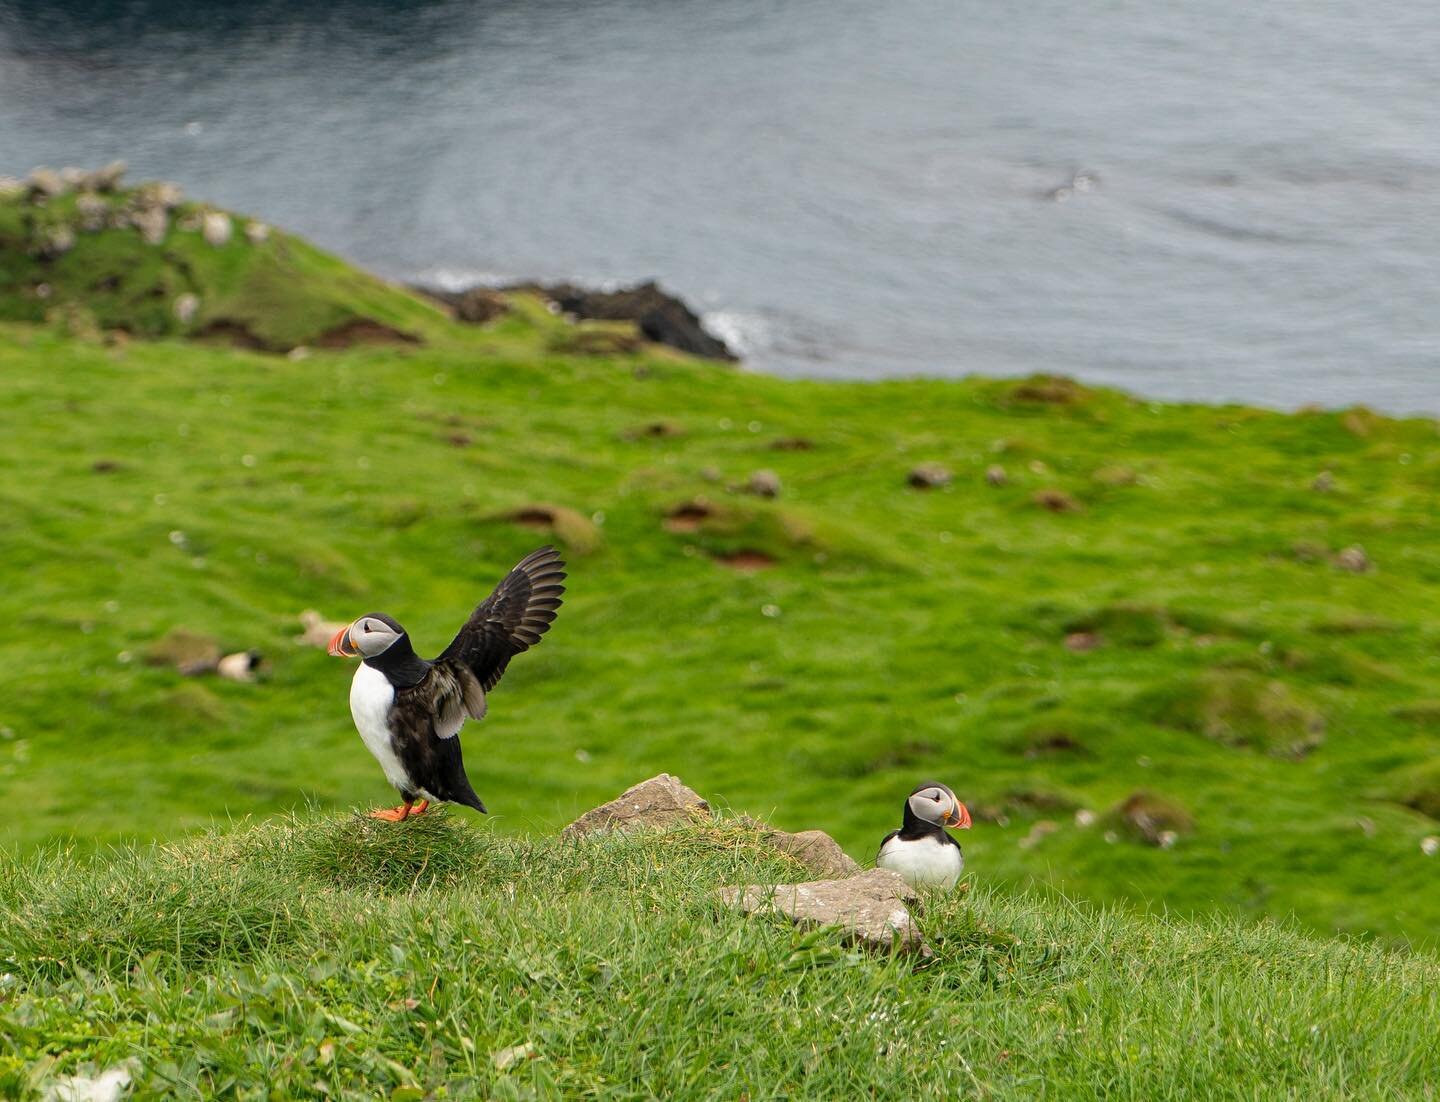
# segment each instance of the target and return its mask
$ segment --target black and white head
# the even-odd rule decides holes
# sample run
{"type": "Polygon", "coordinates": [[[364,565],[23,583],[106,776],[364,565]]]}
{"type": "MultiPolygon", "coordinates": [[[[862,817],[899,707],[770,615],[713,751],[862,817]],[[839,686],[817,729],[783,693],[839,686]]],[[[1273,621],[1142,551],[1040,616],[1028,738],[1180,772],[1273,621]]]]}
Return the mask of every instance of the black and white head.
{"type": "Polygon", "coordinates": [[[347,627],[336,633],[329,644],[328,653],[333,656],[375,658],[389,650],[396,642],[405,637],[405,629],[392,618],[382,613],[371,613],[357,619],[347,627]]]}
{"type": "Polygon", "coordinates": [[[971,827],[971,819],[967,808],[958,799],[949,787],[939,782],[926,782],[917,786],[907,798],[907,809],[921,820],[944,827],[967,829],[971,827]]]}

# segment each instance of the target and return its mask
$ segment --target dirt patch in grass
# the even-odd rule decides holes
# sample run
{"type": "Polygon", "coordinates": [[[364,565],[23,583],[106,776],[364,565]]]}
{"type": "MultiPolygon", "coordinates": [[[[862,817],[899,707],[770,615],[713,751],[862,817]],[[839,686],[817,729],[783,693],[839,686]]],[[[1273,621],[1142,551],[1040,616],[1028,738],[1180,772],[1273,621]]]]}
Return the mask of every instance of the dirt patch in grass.
{"type": "Polygon", "coordinates": [[[202,341],[257,351],[270,350],[262,339],[243,323],[227,319],[215,319],[205,325],[194,334],[195,339],[202,341]]]}
{"type": "Polygon", "coordinates": [[[1082,504],[1071,495],[1062,490],[1054,488],[1048,488],[1039,491],[1033,495],[1032,501],[1037,505],[1053,513],[1076,513],[1082,511],[1082,504]]]}
{"type": "Polygon", "coordinates": [[[602,542],[600,531],[591,519],[573,508],[549,503],[528,503],[502,513],[494,518],[553,535],[569,551],[576,554],[588,554],[598,549],[602,542]]]}
{"type": "Polygon", "coordinates": [[[668,512],[664,521],[664,527],[670,531],[680,533],[697,532],[706,522],[716,515],[716,510],[707,502],[697,499],[678,504],[668,512]]]}
{"type": "Polygon", "coordinates": [[[418,337],[369,318],[354,318],[321,334],[313,342],[316,348],[339,349],[365,345],[415,345],[421,343],[418,337]]]}
{"type": "Polygon", "coordinates": [[[741,549],[734,551],[717,553],[714,557],[716,561],[736,571],[748,573],[767,569],[777,565],[777,560],[768,553],[753,549],[741,549]]]}

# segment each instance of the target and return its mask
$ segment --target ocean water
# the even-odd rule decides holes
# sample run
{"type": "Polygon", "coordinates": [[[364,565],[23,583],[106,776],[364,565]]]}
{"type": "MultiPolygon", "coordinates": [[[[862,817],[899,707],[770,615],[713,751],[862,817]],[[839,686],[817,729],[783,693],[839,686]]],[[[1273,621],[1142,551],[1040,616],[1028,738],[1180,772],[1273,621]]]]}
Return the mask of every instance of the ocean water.
{"type": "Polygon", "coordinates": [[[0,2],[0,172],[127,158],[135,175],[176,179],[190,192],[296,230],[362,264],[395,278],[569,278],[604,284],[654,277],[695,304],[758,372],[860,378],[1061,372],[1158,397],[1296,405],[1365,403],[1391,411],[1440,413],[1440,17],[1429,5],[1381,0],[1250,6],[1229,1],[993,4],[966,0],[554,0],[294,3],[0,2]]]}

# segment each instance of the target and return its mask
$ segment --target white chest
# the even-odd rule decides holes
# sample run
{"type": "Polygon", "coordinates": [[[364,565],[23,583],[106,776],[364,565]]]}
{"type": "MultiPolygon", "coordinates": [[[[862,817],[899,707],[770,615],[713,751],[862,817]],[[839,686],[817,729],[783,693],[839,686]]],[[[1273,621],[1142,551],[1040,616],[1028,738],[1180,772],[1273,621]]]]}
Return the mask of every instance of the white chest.
{"type": "Polygon", "coordinates": [[[916,840],[891,839],[883,845],[876,863],[880,867],[897,872],[913,887],[937,887],[947,891],[953,888],[963,870],[963,857],[958,847],[928,837],[916,840]]]}
{"type": "Polygon", "coordinates": [[[388,781],[402,791],[411,789],[407,773],[394,749],[389,724],[389,713],[394,700],[394,688],[383,674],[362,662],[356,672],[351,686],[350,705],[353,719],[364,743],[379,763],[388,781]]]}

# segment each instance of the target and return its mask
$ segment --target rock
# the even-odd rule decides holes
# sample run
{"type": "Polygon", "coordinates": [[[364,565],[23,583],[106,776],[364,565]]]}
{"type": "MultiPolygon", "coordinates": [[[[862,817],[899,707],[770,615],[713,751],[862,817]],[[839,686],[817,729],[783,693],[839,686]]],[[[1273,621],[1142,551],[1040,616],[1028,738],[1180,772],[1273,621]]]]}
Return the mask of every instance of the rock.
{"type": "Polygon", "coordinates": [[[182,627],[171,628],[165,636],[149,645],[144,652],[144,663],[154,666],[171,666],[184,676],[194,676],[215,670],[221,658],[221,649],[213,638],[196,633],[182,627]]]}
{"type": "Polygon", "coordinates": [[[88,173],[81,184],[83,190],[108,193],[118,191],[121,186],[127,167],[126,162],[122,160],[116,160],[102,168],[88,173]]]}
{"type": "Polygon", "coordinates": [[[861,872],[861,867],[825,832],[819,829],[792,833],[764,827],[764,840],[778,850],[794,858],[813,874],[823,877],[838,878],[850,877],[861,872]]]}
{"type": "Polygon", "coordinates": [[[486,324],[508,313],[511,307],[507,296],[502,291],[479,285],[458,291],[452,291],[416,285],[412,289],[449,307],[457,321],[473,324],[486,324]]]}
{"type": "Polygon", "coordinates": [[[1311,484],[1311,488],[1316,492],[1323,493],[1333,492],[1337,486],[1332,472],[1325,470],[1316,475],[1311,484]]]}
{"type": "Polygon", "coordinates": [[[985,471],[985,480],[990,486],[999,487],[1006,485],[1008,482],[1008,475],[1004,467],[999,465],[992,465],[985,471]]]}
{"type": "Polygon", "coordinates": [[[1081,507],[1078,501],[1062,490],[1052,488],[1038,491],[1032,499],[1036,504],[1052,512],[1061,513],[1070,513],[1080,511],[1081,507]]]}
{"type": "Polygon", "coordinates": [[[33,170],[26,181],[30,202],[42,202],[61,195],[67,190],[59,174],[48,168],[41,167],[33,170]]]}
{"type": "Polygon", "coordinates": [[[65,225],[56,225],[48,228],[43,235],[36,251],[38,256],[44,259],[54,259],[73,249],[76,239],[76,235],[70,227],[65,225]]]}
{"type": "Polygon", "coordinates": [[[97,232],[105,228],[110,209],[109,204],[96,195],[87,193],[79,196],[76,201],[76,210],[79,220],[79,228],[85,232],[97,232]]]}
{"type": "Polygon", "coordinates": [[[159,206],[167,211],[180,205],[183,200],[183,191],[178,185],[165,181],[153,181],[141,185],[135,191],[131,199],[132,205],[138,208],[159,206]]]}
{"type": "Polygon", "coordinates": [[[781,491],[781,480],[776,472],[766,469],[753,472],[747,481],[745,488],[747,492],[761,497],[772,498],[778,497],[781,491]]]}
{"type": "Polygon", "coordinates": [[[204,240],[213,247],[220,247],[225,245],[231,240],[233,233],[233,224],[229,215],[220,211],[208,211],[203,215],[201,232],[204,240]]]}
{"type": "Polygon", "coordinates": [[[220,659],[215,670],[222,677],[233,681],[249,683],[255,681],[255,675],[264,660],[258,651],[245,651],[228,655],[220,659]]]}
{"type": "Polygon", "coordinates": [[[79,188],[88,175],[84,170],[73,166],[67,166],[60,169],[59,176],[61,181],[67,191],[79,188]]]}
{"type": "Polygon", "coordinates": [[[193,293],[188,292],[178,296],[174,301],[172,309],[175,317],[183,325],[189,326],[197,315],[200,303],[199,297],[193,293]]]}
{"type": "Polygon", "coordinates": [[[304,629],[301,635],[293,637],[297,644],[320,647],[327,647],[332,637],[347,625],[344,623],[325,620],[317,610],[307,609],[301,612],[298,618],[304,629]]]}
{"type": "Polygon", "coordinates": [[[941,488],[950,484],[953,476],[948,468],[938,463],[924,463],[912,469],[907,477],[908,484],[913,488],[922,489],[930,489],[941,488]]]}
{"type": "Polygon", "coordinates": [[[898,948],[927,957],[933,955],[911,914],[911,907],[919,914],[919,896],[895,871],[872,869],[843,879],[822,880],[788,885],[758,885],[719,888],[719,895],[726,904],[748,914],[780,914],[801,925],[839,927],[849,941],[867,948],[886,950],[898,948]]]}
{"type": "Polygon", "coordinates": [[[555,303],[559,310],[580,319],[634,322],[648,340],[673,347],[702,358],[730,361],[738,359],[723,342],[704,330],[698,317],[679,299],[664,292],[653,280],[632,287],[610,292],[589,290],[570,284],[541,285],[527,284],[511,287],[506,290],[534,293],[555,303]]]}
{"type": "Polygon", "coordinates": [[[1353,545],[1341,550],[1337,555],[1335,560],[1337,567],[1353,573],[1365,573],[1373,569],[1373,564],[1361,545],[1353,545]]]}
{"type": "Polygon", "coordinates": [[[146,243],[157,246],[163,242],[168,231],[169,219],[166,211],[161,205],[142,207],[130,214],[129,219],[139,231],[146,243]]]}
{"type": "Polygon", "coordinates": [[[1064,646],[1073,652],[1087,652],[1095,649],[1101,645],[1102,639],[1096,632],[1082,631],[1076,631],[1065,635],[1064,646]]]}
{"type": "Polygon", "coordinates": [[[567,837],[578,838],[600,831],[642,828],[666,829],[686,825],[698,819],[710,817],[709,803],[671,774],[663,773],[629,788],[616,799],[586,812],[565,828],[562,834],[567,837]]]}
{"type": "Polygon", "coordinates": [[[245,225],[244,234],[248,242],[252,245],[260,245],[269,239],[271,231],[267,224],[257,221],[250,221],[245,225]]]}

